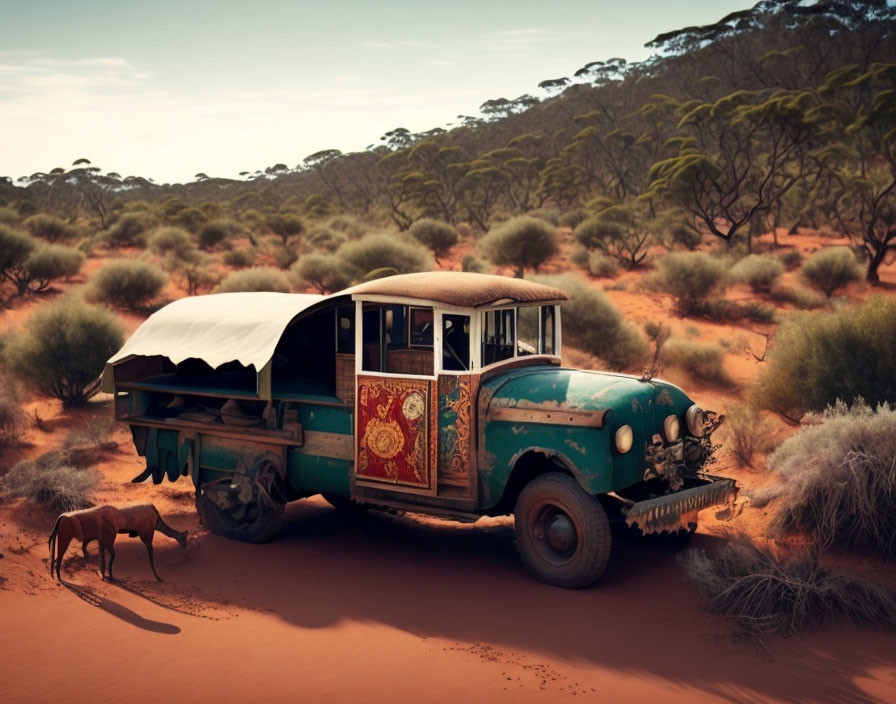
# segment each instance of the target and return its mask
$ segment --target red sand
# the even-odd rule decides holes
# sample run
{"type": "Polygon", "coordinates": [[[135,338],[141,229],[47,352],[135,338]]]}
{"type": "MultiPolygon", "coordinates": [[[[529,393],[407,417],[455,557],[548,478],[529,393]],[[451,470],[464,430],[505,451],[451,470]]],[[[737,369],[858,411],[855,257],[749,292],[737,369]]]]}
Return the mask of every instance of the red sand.
{"type": "MultiPolygon", "coordinates": [[[[69,587],[56,585],[48,574],[46,542],[53,518],[28,511],[19,501],[0,506],[0,702],[177,701],[253,702],[270,700],[396,702],[567,701],[574,696],[594,701],[693,702],[739,701],[884,702],[896,700],[896,651],[892,634],[840,627],[810,633],[798,639],[768,638],[763,645],[738,636],[725,621],[706,612],[694,586],[685,579],[672,549],[635,542],[618,542],[606,574],[596,587],[576,593],[546,586],[530,578],[516,558],[510,519],[483,519],[472,525],[375,512],[355,518],[340,514],[317,497],[290,505],[282,537],[268,545],[241,545],[203,532],[194,514],[189,483],[137,486],[128,482],[143,467],[123,431],[119,449],[99,465],[104,477],[94,499],[98,503],[154,502],[172,526],[192,531],[187,554],[162,534],[156,537],[156,565],[165,583],[153,581],[143,544],[120,535],[115,568],[121,583],[103,583],[96,574],[96,545],[86,565],[77,546],[71,547],[62,571],[69,587]]],[[[34,398],[26,407],[41,416],[45,430],[31,429],[30,446],[0,455],[0,472],[19,460],[60,446],[70,428],[111,411],[99,401],[85,409],[63,412],[58,402],[34,398]]],[[[736,387],[716,388],[668,373],[704,405],[722,411],[739,400],[761,366],[745,349],[725,359],[736,387]]],[[[693,547],[713,548],[730,529],[760,536],[768,512],[749,508],[728,524],[704,511],[693,547]]],[[[633,321],[668,316],[672,304],[665,298],[631,288],[607,293],[633,321]]],[[[676,336],[696,327],[702,340],[744,337],[759,355],[765,340],[745,329],[692,320],[671,319],[676,336]]],[[[738,468],[726,452],[717,469],[738,479],[745,490],[770,482],[769,474],[738,468]]],[[[0,331],[19,325],[49,295],[0,314],[0,331]]],[[[857,567],[890,584],[895,580],[891,567],[861,561],[857,567]]],[[[781,238],[804,249],[819,246],[816,237],[781,238]]],[[[860,284],[849,295],[864,299],[871,290],[860,284]]],[[[884,281],[896,282],[896,271],[892,265],[884,270],[884,281]]],[[[132,330],[141,317],[128,315],[125,323],[132,330]]],[[[642,274],[623,274],[633,285],[642,274]]]]}

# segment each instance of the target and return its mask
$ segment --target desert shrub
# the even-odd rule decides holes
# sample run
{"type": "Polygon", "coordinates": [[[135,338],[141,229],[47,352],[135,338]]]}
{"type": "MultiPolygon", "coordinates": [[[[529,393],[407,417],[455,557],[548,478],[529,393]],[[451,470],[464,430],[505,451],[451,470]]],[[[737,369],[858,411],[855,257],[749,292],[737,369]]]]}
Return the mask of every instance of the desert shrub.
{"type": "Polygon", "coordinates": [[[334,292],[348,287],[352,280],[351,272],[347,271],[344,262],[334,256],[317,253],[309,253],[300,258],[298,262],[293,266],[290,273],[297,288],[313,287],[323,294],[334,292]]]}
{"type": "Polygon", "coordinates": [[[619,266],[618,260],[599,251],[591,253],[588,260],[588,268],[592,275],[598,277],[613,277],[618,271],[619,266]]]}
{"type": "Polygon", "coordinates": [[[755,292],[762,292],[767,293],[784,272],[785,268],[779,259],[771,255],[750,254],[733,265],[729,272],[729,276],[731,280],[748,285],[755,292]]]}
{"type": "Polygon", "coordinates": [[[469,223],[465,222],[461,222],[456,225],[456,230],[458,235],[461,240],[469,240],[473,238],[474,234],[473,227],[469,223]]]}
{"type": "Polygon", "coordinates": [[[378,269],[393,268],[399,273],[407,273],[431,270],[433,266],[432,258],[429,252],[416,243],[393,235],[383,233],[365,235],[361,239],[346,242],[336,251],[336,256],[348,265],[355,278],[361,278],[367,273],[378,269]]]}
{"type": "Polygon", "coordinates": [[[231,221],[218,219],[203,224],[198,231],[198,246],[205,250],[210,250],[226,242],[240,232],[240,226],[231,221]]]}
{"type": "Polygon", "coordinates": [[[305,226],[304,222],[298,215],[288,212],[279,212],[270,214],[265,217],[265,225],[269,231],[281,238],[284,243],[291,237],[302,234],[305,230],[305,226]]]}
{"type": "Polygon", "coordinates": [[[582,280],[570,274],[561,275],[536,277],[537,281],[560,288],[568,293],[571,298],[561,304],[561,310],[564,340],[566,344],[597,356],[612,369],[631,369],[646,359],[648,351],[647,344],[637,328],[628,322],[602,291],[592,287],[582,280]]]}
{"type": "Polygon", "coordinates": [[[430,218],[422,218],[414,223],[408,231],[418,242],[432,250],[437,259],[445,256],[450,248],[458,242],[458,236],[456,231],[450,224],[430,218]]]}
{"type": "Polygon", "coordinates": [[[807,552],[783,559],[743,541],[728,544],[712,555],[702,550],[689,550],[680,554],[679,559],[686,574],[698,584],[703,595],[709,602],[709,610],[731,619],[747,633],[758,636],[774,633],[793,635],[804,629],[828,624],[839,618],[857,624],[876,628],[896,626],[896,596],[888,590],[865,580],[820,566],[816,557],[807,552]]]}
{"type": "Polygon", "coordinates": [[[298,260],[299,256],[297,248],[272,239],[265,241],[262,251],[280,269],[287,270],[298,260]]]}
{"type": "Polygon", "coordinates": [[[774,446],[774,437],[772,425],[768,419],[763,417],[757,407],[747,404],[738,404],[729,408],[726,414],[726,422],[722,429],[727,439],[726,445],[736,457],[740,464],[752,467],[755,456],[760,453],[766,453],[772,450],[774,446]]]}
{"type": "Polygon", "coordinates": [[[0,206],[0,224],[15,226],[19,224],[21,217],[17,211],[13,208],[8,206],[0,206]]]}
{"type": "Polygon", "coordinates": [[[318,226],[311,230],[306,237],[307,243],[313,248],[331,253],[335,252],[342,243],[346,241],[347,237],[344,233],[330,228],[326,226],[318,226]]]}
{"type": "Polygon", "coordinates": [[[896,561],[896,409],[884,404],[873,410],[863,402],[857,402],[850,408],[841,402],[827,410],[820,424],[803,427],[797,434],[787,439],[768,459],[769,468],[780,474],[783,482],[770,530],[776,536],[796,533],[811,536],[820,547],[837,547],[852,551],[875,554],[896,561]]]}
{"type": "Polygon", "coordinates": [[[256,256],[256,251],[252,248],[247,248],[235,248],[224,253],[222,259],[226,265],[236,268],[243,268],[251,266],[255,262],[256,256]]]}
{"type": "Polygon", "coordinates": [[[12,283],[20,296],[27,293],[30,281],[25,264],[32,253],[38,246],[38,242],[25,233],[0,224],[0,279],[4,279],[12,283]]]}
{"type": "MultiPolygon", "coordinates": [[[[555,228],[560,225],[560,214],[558,211],[551,209],[543,208],[538,210],[529,211],[528,215],[531,217],[536,218],[550,224],[555,228]]],[[[505,213],[503,218],[500,220],[503,222],[507,220],[509,216],[505,213]]]]}
{"type": "Polygon", "coordinates": [[[27,218],[22,224],[28,232],[34,236],[53,242],[61,240],[69,240],[74,238],[77,234],[77,230],[62,219],[54,216],[42,213],[38,213],[27,218]]]}
{"type": "Polygon", "coordinates": [[[99,243],[99,238],[94,235],[82,238],[76,243],[75,248],[87,257],[92,257],[99,243]]]}
{"type": "Polygon", "coordinates": [[[13,395],[9,394],[5,391],[0,391],[0,449],[17,446],[20,442],[29,425],[29,416],[21,407],[13,395]]]}
{"type": "Polygon", "coordinates": [[[577,242],[572,248],[570,252],[570,261],[573,265],[584,268],[588,268],[590,253],[588,249],[577,242]]]}
{"type": "Polygon", "coordinates": [[[145,234],[148,227],[146,218],[142,214],[136,213],[126,213],[119,218],[106,232],[104,237],[108,244],[112,246],[119,246],[132,245],[141,246],[145,244],[145,234]]]}
{"type": "Polygon", "coordinates": [[[772,324],[776,322],[777,318],[777,314],[775,308],[771,305],[758,301],[747,301],[746,303],[738,304],[739,316],[754,322],[764,324],[772,324]]]}
{"type": "Polygon", "coordinates": [[[59,245],[45,245],[34,250],[29,256],[25,263],[25,269],[30,279],[30,290],[35,291],[41,291],[46,289],[52,280],[72,277],[79,272],[85,260],[85,255],[75,248],[59,245]]]}
{"type": "Polygon", "coordinates": [[[172,224],[181,227],[193,233],[197,233],[203,225],[208,219],[205,213],[200,208],[183,208],[167,220],[172,224]]]}
{"type": "Polygon", "coordinates": [[[180,256],[191,251],[195,248],[193,241],[189,233],[182,228],[171,226],[167,226],[156,229],[149,237],[147,243],[148,249],[155,254],[162,256],[166,256],[172,254],[175,256],[180,256]]]}
{"type": "Polygon", "coordinates": [[[6,498],[23,498],[29,503],[47,510],[55,514],[86,508],[92,505],[89,498],[91,490],[99,483],[100,473],[95,468],[86,470],[64,465],[41,468],[34,461],[20,461],[0,480],[0,488],[6,498]]]}
{"type": "Polygon", "coordinates": [[[476,256],[471,254],[468,254],[463,256],[461,263],[461,270],[465,272],[476,273],[486,273],[489,269],[488,264],[476,256]]]}
{"type": "Polygon", "coordinates": [[[205,289],[210,289],[219,282],[221,278],[212,256],[195,248],[182,251],[181,253],[171,252],[167,255],[164,261],[164,267],[176,277],[189,296],[195,295],[205,289]]]}
{"type": "Polygon", "coordinates": [[[338,208],[330,200],[319,194],[312,194],[306,198],[302,205],[302,213],[308,217],[314,219],[321,219],[333,214],[338,208]]]}
{"type": "Polygon", "coordinates": [[[829,247],[820,250],[809,256],[803,264],[800,272],[800,276],[806,284],[820,291],[830,298],[834,291],[862,278],[862,271],[852,251],[846,247],[829,247]]]}
{"type": "Polygon", "coordinates": [[[513,269],[516,277],[521,278],[525,269],[530,268],[537,271],[540,265],[559,252],[559,245],[552,225],[542,220],[528,216],[514,217],[491,229],[487,235],[479,241],[479,246],[486,257],[497,266],[508,266],[513,269]]]}
{"type": "Polygon", "coordinates": [[[825,307],[827,302],[824,296],[806,288],[796,288],[778,285],[772,287],[769,295],[774,301],[789,303],[801,309],[808,310],[825,307]]]}
{"type": "Polygon", "coordinates": [[[662,350],[662,359],[666,364],[683,370],[694,377],[712,383],[727,385],[730,381],[724,369],[724,350],[717,344],[678,339],[671,339],[664,346],[662,350]]]}
{"type": "Polygon", "coordinates": [[[781,262],[788,270],[797,268],[803,262],[803,255],[796,249],[789,249],[779,253],[778,257],[781,262]]]}
{"type": "Polygon", "coordinates": [[[671,295],[679,311],[686,314],[699,312],[707,297],[722,286],[726,271],[724,263],[703,252],[688,252],[684,253],[669,253],[657,260],[657,271],[653,279],[654,286],[671,295]]]}
{"type": "MultiPolygon", "coordinates": [[[[69,430],[63,442],[63,452],[75,448],[88,450],[92,449],[99,450],[111,450],[117,448],[117,443],[112,439],[120,427],[118,422],[110,416],[106,415],[82,422],[69,430]]],[[[66,462],[79,467],[78,454],[91,454],[88,452],[84,453],[68,452],[66,462]]]]}
{"type": "Polygon", "coordinates": [[[575,228],[589,217],[588,211],[584,208],[576,208],[564,213],[559,220],[559,224],[566,227],[575,228]]]}
{"type": "Polygon", "coordinates": [[[254,267],[229,273],[215,289],[215,293],[240,292],[249,292],[270,291],[287,293],[291,290],[286,274],[280,270],[270,267],[254,267]]]}
{"type": "Polygon", "coordinates": [[[12,370],[40,391],[60,399],[67,405],[83,403],[99,390],[97,382],[107,360],[122,346],[124,330],[113,314],[101,308],[90,306],[73,297],[67,297],[48,306],[39,308],[27,322],[24,333],[15,336],[4,348],[4,357],[12,370]]]}
{"type": "Polygon", "coordinates": [[[896,398],[896,299],[880,297],[872,299],[860,306],[847,308],[831,313],[793,313],[785,320],[776,333],[768,364],[760,375],[755,388],[756,399],[761,406],[797,418],[807,411],[821,411],[839,399],[849,403],[860,396],[873,405],[896,398]]]}
{"type": "Polygon", "coordinates": [[[108,262],[96,273],[85,291],[86,298],[93,302],[101,302],[126,308],[141,309],[161,293],[168,281],[168,276],[158,267],[143,261],[124,259],[108,262]]]}
{"type": "Polygon", "coordinates": [[[365,223],[353,215],[345,214],[340,214],[332,217],[326,221],[325,225],[332,230],[343,234],[350,239],[358,239],[369,233],[371,228],[365,223]]]}

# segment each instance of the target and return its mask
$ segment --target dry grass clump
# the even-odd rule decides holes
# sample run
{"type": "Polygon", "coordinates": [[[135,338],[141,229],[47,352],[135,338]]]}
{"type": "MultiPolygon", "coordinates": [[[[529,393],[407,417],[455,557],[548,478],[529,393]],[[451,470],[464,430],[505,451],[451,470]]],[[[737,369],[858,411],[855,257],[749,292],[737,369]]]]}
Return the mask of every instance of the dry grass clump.
{"type": "Polygon", "coordinates": [[[678,339],[671,339],[663,345],[661,352],[661,359],[667,365],[682,369],[693,377],[712,383],[726,385],[732,383],[724,369],[725,351],[717,344],[678,339]]]}
{"type": "Polygon", "coordinates": [[[750,254],[733,265],[729,272],[729,277],[734,281],[749,285],[754,292],[763,293],[770,291],[772,286],[785,271],[785,266],[780,260],[772,255],[766,255],[750,254]]]}
{"type": "Polygon", "coordinates": [[[825,297],[809,289],[798,287],[794,288],[780,285],[774,285],[769,294],[771,299],[778,302],[790,303],[798,308],[806,310],[821,308],[827,306],[827,301],[825,297]]]}
{"type": "Polygon", "coordinates": [[[822,626],[841,619],[860,625],[874,627],[896,627],[896,594],[868,581],[820,566],[816,556],[808,552],[782,559],[747,542],[736,542],[727,545],[712,556],[701,550],[688,550],[678,556],[685,573],[698,584],[702,593],[709,601],[709,610],[731,619],[747,633],[759,636],[769,634],[793,635],[806,628],[822,626]]]}
{"type": "Polygon", "coordinates": [[[862,278],[862,271],[852,251],[847,247],[830,247],[819,250],[808,257],[801,267],[800,276],[808,285],[820,291],[830,298],[834,291],[862,278]]]}
{"type": "Polygon", "coordinates": [[[30,417],[20,406],[16,399],[10,394],[0,391],[0,449],[17,446],[21,443],[23,436],[30,424],[30,417]]]}
{"type": "Polygon", "coordinates": [[[801,431],[785,441],[768,459],[769,468],[780,473],[783,483],[778,494],[778,508],[770,526],[770,534],[778,536],[793,534],[809,535],[820,547],[835,547],[857,552],[870,553],[896,561],[896,409],[883,404],[874,411],[862,401],[849,408],[841,402],[826,412],[820,425],[802,427],[801,431]]]}
{"type": "Polygon", "coordinates": [[[5,498],[22,498],[32,505],[40,507],[57,514],[68,511],[77,510],[91,506],[90,493],[100,480],[100,473],[95,468],[81,469],[70,465],[53,463],[48,466],[42,466],[36,461],[20,461],[0,480],[0,494],[5,498]]]}
{"type": "Polygon", "coordinates": [[[229,273],[215,289],[215,293],[244,292],[254,292],[269,291],[287,293],[291,290],[286,274],[279,270],[272,267],[254,267],[229,273]]]}
{"type": "Polygon", "coordinates": [[[757,454],[770,452],[774,447],[775,441],[772,425],[768,418],[763,418],[757,407],[746,404],[739,404],[727,409],[726,420],[723,431],[727,437],[727,446],[742,465],[753,467],[754,458],[757,454]]]}

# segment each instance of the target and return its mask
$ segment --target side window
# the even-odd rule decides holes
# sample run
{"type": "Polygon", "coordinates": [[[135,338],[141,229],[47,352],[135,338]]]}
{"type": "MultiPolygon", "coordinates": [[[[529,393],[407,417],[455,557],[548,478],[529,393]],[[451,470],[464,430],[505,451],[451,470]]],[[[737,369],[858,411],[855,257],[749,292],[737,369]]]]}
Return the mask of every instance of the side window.
{"type": "Polygon", "coordinates": [[[409,338],[411,347],[433,347],[433,333],[434,313],[432,308],[410,308],[409,323],[409,338]]]}
{"type": "Polygon", "coordinates": [[[469,370],[470,366],[470,317],[465,315],[446,314],[442,315],[443,327],[442,341],[443,349],[443,355],[442,368],[446,370],[458,371],[469,370]]]}
{"type": "Polygon", "coordinates": [[[405,375],[432,376],[434,372],[433,327],[433,308],[412,308],[403,305],[381,304],[364,304],[362,337],[363,343],[362,370],[405,375]]]}
{"type": "Polygon", "coordinates": [[[535,306],[517,308],[517,324],[518,328],[517,351],[517,356],[532,355],[539,354],[539,314],[540,308],[535,306]]]}
{"type": "Polygon", "coordinates": [[[541,348],[542,354],[552,355],[556,353],[556,343],[555,306],[544,306],[540,308],[541,314],[541,348]]]}
{"type": "Polygon", "coordinates": [[[489,311],[482,313],[482,367],[493,363],[514,357],[515,334],[514,325],[514,309],[506,310],[489,311]]]}
{"type": "Polygon", "coordinates": [[[352,354],[355,352],[355,326],[354,324],[355,312],[354,306],[339,307],[336,311],[336,321],[337,353],[352,354]]]}

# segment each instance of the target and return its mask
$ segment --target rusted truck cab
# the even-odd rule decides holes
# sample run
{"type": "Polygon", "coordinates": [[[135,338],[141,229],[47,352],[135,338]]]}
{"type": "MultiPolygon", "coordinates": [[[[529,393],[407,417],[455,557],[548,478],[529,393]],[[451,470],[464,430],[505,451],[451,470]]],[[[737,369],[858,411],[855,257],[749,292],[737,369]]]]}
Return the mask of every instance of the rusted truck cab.
{"type": "Polygon", "coordinates": [[[130,426],[138,453],[146,459],[146,468],[134,481],[193,481],[198,514],[209,530],[240,540],[263,541],[276,535],[286,503],[321,493],[338,510],[390,507],[470,521],[484,515],[513,514],[518,547],[524,564],[538,579],[569,588],[588,586],[602,574],[611,550],[611,519],[642,533],[686,534],[695,528],[698,510],[734,499],[734,482],[703,474],[717,418],[696,406],[678,387],[657,380],[561,367],[561,304],[567,297],[563,291],[527,281],[479,274],[437,272],[395,276],[364,283],[331,296],[236,292],[176,300],[150,317],[107,364],[103,386],[115,396],[115,417],[130,426]]]}

